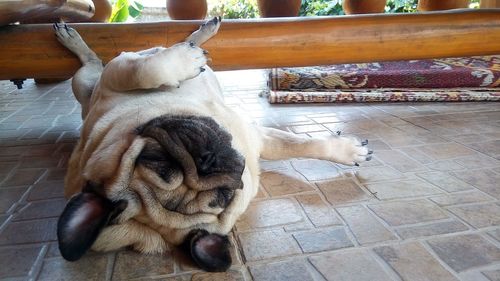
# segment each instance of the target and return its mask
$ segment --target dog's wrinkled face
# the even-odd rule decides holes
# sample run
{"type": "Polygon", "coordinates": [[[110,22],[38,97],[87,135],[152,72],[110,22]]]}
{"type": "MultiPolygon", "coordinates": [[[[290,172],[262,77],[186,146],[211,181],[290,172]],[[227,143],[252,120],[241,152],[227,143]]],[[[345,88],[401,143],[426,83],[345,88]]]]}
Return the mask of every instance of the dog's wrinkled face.
{"type": "Polygon", "coordinates": [[[102,229],[111,224],[126,223],[130,218],[154,229],[184,230],[184,244],[192,257],[203,269],[213,271],[225,270],[231,264],[228,237],[207,232],[203,227],[208,218],[215,218],[224,211],[231,202],[236,190],[243,188],[241,177],[245,166],[244,158],[231,147],[231,136],[211,118],[190,116],[163,116],[154,119],[136,129],[136,136],[144,140],[142,149],[133,160],[133,167],[127,176],[128,186],[123,187],[123,194],[130,194],[120,200],[112,199],[102,184],[88,181],[82,192],[72,197],[58,221],[58,236],[61,253],[67,260],[77,260],[92,246],[102,229]]]}
{"type": "Polygon", "coordinates": [[[199,213],[206,213],[219,214],[230,202],[236,189],[242,188],[241,176],[244,168],[244,159],[231,146],[231,136],[224,131],[210,118],[192,117],[163,117],[152,120],[138,129],[138,135],[150,138],[136,161],[136,167],[147,169],[154,173],[142,173],[142,178],[152,186],[156,185],[162,191],[157,193],[157,197],[166,209],[187,215],[199,213]],[[154,179],[157,175],[162,181],[154,179]]]}

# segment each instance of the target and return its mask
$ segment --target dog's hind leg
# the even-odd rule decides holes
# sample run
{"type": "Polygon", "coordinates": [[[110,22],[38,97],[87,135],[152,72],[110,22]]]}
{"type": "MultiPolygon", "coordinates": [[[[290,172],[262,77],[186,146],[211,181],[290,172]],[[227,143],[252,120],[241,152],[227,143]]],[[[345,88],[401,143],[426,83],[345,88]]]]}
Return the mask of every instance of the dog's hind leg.
{"type": "Polygon", "coordinates": [[[108,63],[103,72],[100,85],[116,92],[123,92],[140,89],[155,89],[163,86],[170,87],[179,87],[181,82],[195,77],[205,70],[207,60],[206,56],[207,52],[200,48],[198,46],[215,35],[220,25],[220,18],[214,18],[202,26],[187,39],[186,42],[176,44],[168,48],[157,47],[139,52],[125,52],[108,63]]]}
{"type": "Polygon", "coordinates": [[[200,46],[207,41],[216,34],[220,26],[221,18],[222,17],[216,17],[212,19],[201,25],[199,29],[190,35],[185,41],[186,42],[191,42],[195,44],[196,46],[200,46]]]}
{"type": "Polygon", "coordinates": [[[372,152],[367,148],[368,141],[362,142],[355,138],[351,137],[337,136],[333,136],[325,138],[312,138],[299,136],[291,133],[271,128],[258,127],[262,142],[261,151],[260,156],[265,159],[274,160],[301,157],[327,160],[347,165],[356,165],[362,162],[371,160],[371,156],[372,152]]]}
{"type": "Polygon", "coordinates": [[[94,87],[98,80],[103,70],[102,62],[95,53],[86,44],[76,30],[64,24],[56,23],[53,25],[58,41],[76,55],[77,55],[83,66],[74,74],[72,81],[72,88],[76,99],[78,100],[82,107],[82,119],[84,119],[89,109],[89,103],[94,87]]]}

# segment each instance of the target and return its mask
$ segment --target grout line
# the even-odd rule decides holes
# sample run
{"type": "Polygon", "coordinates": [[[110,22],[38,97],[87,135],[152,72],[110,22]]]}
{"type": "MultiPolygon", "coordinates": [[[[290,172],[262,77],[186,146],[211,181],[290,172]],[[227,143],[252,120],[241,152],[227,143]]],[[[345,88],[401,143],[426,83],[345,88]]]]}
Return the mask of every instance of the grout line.
{"type": "Polygon", "coordinates": [[[427,241],[420,241],[420,243],[419,243],[441,266],[459,280],[461,280],[457,272],[454,271],[450,266],[440,259],[440,257],[434,251],[427,241]]]}
{"type": "Polygon", "coordinates": [[[106,274],[105,280],[107,281],[111,281],[111,280],[113,276],[116,259],[117,252],[112,252],[107,255],[106,274]]]}
{"type": "Polygon", "coordinates": [[[50,246],[50,244],[46,243],[46,244],[42,246],[41,250],[29,272],[30,281],[31,280],[36,280],[39,276],[41,272],[43,266],[44,260],[44,258],[46,255],[50,246]]]}
{"type": "Polygon", "coordinates": [[[403,279],[397,271],[377,254],[374,252],[373,248],[367,250],[369,256],[373,258],[377,264],[379,264],[386,273],[395,280],[400,281],[404,280],[403,279]]]}

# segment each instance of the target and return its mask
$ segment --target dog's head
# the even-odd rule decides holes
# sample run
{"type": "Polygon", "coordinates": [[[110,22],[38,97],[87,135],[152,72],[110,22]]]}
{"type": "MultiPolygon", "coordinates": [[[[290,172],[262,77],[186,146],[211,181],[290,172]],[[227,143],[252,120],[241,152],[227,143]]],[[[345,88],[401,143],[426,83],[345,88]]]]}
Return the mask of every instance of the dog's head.
{"type": "MultiPolygon", "coordinates": [[[[85,161],[81,183],[83,186],[82,191],[72,196],[58,221],[58,233],[59,247],[64,258],[68,260],[77,260],[95,243],[112,243],[114,239],[130,240],[130,244],[147,244],[150,232],[172,244],[183,244],[193,259],[201,268],[211,271],[226,270],[230,265],[229,242],[225,235],[229,227],[222,222],[235,198],[243,187],[242,176],[245,166],[245,160],[232,146],[232,137],[212,119],[207,117],[181,116],[163,116],[154,119],[123,135],[121,140],[113,142],[103,138],[100,143],[88,156],[82,155],[81,163],[85,161]],[[132,221],[135,228],[129,227],[132,221]],[[135,241],[141,237],[144,241],[135,241]]],[[[145,249],[150,252],[155,249],[145,249]]],[[[111,132],[105,134],[117,134],[111,132]]]]}

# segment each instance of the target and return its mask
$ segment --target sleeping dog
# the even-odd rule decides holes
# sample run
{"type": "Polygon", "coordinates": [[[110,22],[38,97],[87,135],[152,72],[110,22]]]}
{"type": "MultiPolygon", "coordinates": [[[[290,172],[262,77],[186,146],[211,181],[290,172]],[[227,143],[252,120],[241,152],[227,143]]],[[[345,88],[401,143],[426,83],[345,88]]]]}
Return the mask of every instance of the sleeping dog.
{"type": "Polygon", "coordinates": [[[59,219],[57,232],[60,251],[64,258],[71,261],[78,260],[87,250],[108,251],[129,246],[142,253],[164,253],[169,245],[184,245],[192,259],[203,269],[209,271],[225,271],[231,264],[227,234],[256,194],[259,186],[259,158],[272,160],[302,157],[328,160],[347,165],[355,165],[372,158],[366,144],[353,137],[335,136],[324,138],[309,138],[278,130],[258,126],[224,104],[222,90],[213,72],[207,65],[207,52],[198,47],[216,34],[221,22],[220,18],[214,18],[204,24],[184,41],[168,48],[159,47],[137,52],[123,52],[104,67],[101,61],[75,30],[63,24],[54,24],[57,39],[80,59],[82,66],[73,77],[72,89],[82,108],[83,125],[80,138],[71,156],[65,181],[65,195],[70,199],[59,219]]]}

